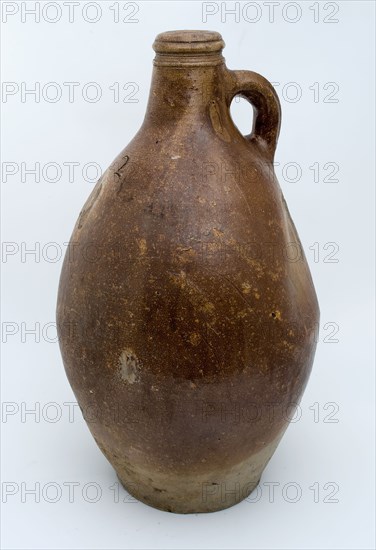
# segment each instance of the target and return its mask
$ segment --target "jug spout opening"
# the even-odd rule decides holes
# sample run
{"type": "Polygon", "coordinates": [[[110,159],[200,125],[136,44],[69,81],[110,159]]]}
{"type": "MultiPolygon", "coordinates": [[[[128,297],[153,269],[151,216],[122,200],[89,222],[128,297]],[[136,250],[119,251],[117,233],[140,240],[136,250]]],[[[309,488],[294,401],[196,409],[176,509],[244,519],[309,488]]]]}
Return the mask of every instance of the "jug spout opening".
{"type": "Polygon", "coordinates": [[[154,61],[154,65],[173,65],[177,66],[196,65],[216,65],[224,62],[224,60],[221,54],[225,44],[220,33],[214,31],[198,30],[178,30],[176,31],[169,31],[159,34],[154,41],[153,48],[156,53],[154,61]]]}

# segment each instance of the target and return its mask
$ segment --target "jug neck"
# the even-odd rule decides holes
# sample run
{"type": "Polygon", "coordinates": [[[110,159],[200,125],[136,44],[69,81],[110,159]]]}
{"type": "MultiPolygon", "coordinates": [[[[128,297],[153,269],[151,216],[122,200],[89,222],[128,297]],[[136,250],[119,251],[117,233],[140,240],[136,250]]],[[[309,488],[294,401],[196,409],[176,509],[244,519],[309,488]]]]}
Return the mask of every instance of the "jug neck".
{"type": "Polygon", "coordinates": [[[188,115],[192,117],[201,116],[213,98],[221,100],[224,89],[222,82],[222,76],[226,69],[222,52],[224,43],[219,33],[207,31],[175,31],[159,34],[152,46],[156,52],[152,80],[146,117],[150,122],[156,121],[160,124],[171,122],[188,115]]]}

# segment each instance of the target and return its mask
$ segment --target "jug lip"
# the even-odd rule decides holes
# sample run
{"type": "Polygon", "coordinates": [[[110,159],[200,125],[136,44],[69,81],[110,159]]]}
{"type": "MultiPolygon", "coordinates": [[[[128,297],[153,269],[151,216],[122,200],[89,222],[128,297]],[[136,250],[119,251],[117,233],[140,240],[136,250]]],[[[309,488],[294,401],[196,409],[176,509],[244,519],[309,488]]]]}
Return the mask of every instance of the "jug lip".
{"type": "Polygon", "coordinates": [[[201,30],[175,30],[173,31],[168,31],[158,34],[154,41],[153,48],[156,53],[179,54],[184,53],[201,54],[217,52],[221,52],[225,44],[220,33],[215,31],[201,30]]]}

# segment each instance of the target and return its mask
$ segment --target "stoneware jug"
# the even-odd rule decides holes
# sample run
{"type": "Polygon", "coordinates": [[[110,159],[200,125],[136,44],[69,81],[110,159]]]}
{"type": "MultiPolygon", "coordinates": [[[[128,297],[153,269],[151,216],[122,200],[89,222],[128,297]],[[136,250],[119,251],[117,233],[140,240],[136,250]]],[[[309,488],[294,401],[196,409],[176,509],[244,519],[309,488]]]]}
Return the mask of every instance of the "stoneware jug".
{"type": "Polygon", "coordinates": [[[272,85],[256,72],[228,70],[221,52],[225,44],[217,31],[168,31],[157,36],[153,46],[156,53],[149,100],[143,125],[128,146],[121,152],[99,180],[80,213],[62,268],[58,297],[57,318],[60,345],[67,376],[93,437],[129,493],[143,502],[160,509],[180,513],[209,512],[227,508],[250,495],[279,442],[304,391],[313,364],[319,310],[310,272],[295,228],[273,170],[273,160],[280,127],[280,104],[272,85]],[[237,94],[251,103],[255,118],[249,135],[243,136],[230,117],[230,103],[237,94]]]}

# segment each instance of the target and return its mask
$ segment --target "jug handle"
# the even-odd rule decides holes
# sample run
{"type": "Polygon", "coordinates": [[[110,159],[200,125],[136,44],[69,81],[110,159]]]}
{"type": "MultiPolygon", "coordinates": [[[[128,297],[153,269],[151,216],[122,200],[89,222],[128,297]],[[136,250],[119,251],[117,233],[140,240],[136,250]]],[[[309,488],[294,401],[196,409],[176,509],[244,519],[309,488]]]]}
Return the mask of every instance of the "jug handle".
{"type": "Polygon", "coordinates": [[[252,131],[249,135],[243,136],[250,142],[257,143],[265,152],[271,161],[273,160],[280,130],[281,118],[281,108],[278,96],[272,84],[265,78],[259,74],[251,71],[241,70],[227,70],[228,76],[228,93],[226,96],[228,109],[232,101],[235,96],[241,96],[251,103],[254,113],[253,126],[252,131]]]}

